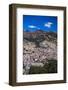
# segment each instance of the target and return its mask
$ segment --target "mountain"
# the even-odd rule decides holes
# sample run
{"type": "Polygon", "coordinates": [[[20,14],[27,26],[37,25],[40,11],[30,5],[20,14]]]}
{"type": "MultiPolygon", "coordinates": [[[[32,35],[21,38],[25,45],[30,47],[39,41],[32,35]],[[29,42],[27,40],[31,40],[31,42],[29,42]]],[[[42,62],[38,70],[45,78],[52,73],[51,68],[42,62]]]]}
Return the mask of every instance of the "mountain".
{"type": "Polygon", "coordinates": [[[56,42],[57,37],[57,33],[53,32],[46,32],[41,30],[37,30],[34,32],[25,32],[25,30],[23,34],[24,38],[25,39],[31,41],[39,40],[38,41],[40,42],[45,40],[45,38],[48,42],[49,41],[53,42],[51,41],[56,42]]]}
{"type": "Polygon", "coordinates": [[[44,65],[44,64],[48,62],[48,60],[52,61],[50,60],[55,60],[56,62],[57,58],[57,33],[53,32],[46,32],[41,30],[37,30],[34,32],[25,32],[24,30],[23,35],[23,66],[24,70],[23,74],[29,74],[30,68],[32,66],[36,66],[40,67],[38,66],[43,67],[44,65]]]}

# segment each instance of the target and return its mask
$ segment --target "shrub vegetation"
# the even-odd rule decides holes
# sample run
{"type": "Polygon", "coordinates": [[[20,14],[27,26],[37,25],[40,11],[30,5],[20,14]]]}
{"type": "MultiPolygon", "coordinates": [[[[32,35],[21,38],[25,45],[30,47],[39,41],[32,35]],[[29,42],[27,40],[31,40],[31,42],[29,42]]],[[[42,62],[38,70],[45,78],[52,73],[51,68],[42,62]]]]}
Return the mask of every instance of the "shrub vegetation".
{"type": "Polygon", "coordinates": [[[39,66],[31,66],[29,72],[29,74],[36,74],[49,73],[57,73],[57,60],[48,60],[47,63],[45,63],[43,67],[39,66]]]}

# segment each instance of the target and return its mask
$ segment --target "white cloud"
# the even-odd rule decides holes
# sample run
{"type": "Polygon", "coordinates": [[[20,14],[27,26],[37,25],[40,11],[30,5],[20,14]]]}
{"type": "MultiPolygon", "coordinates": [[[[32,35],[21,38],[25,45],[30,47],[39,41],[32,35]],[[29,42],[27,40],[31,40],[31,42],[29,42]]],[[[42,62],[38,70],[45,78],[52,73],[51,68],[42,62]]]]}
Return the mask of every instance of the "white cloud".
{"type": "Polygon", "coordinates": [[[41,29],[39,27],[32,25],[27,26],[30,28],[41,29]]]}
{"type": "Polygon", "coordinates": [[[30,25],[27,27],[32,28],[37,28],[37,27],[33,25],[30,25]]]}
{"type": "Polygon", "coordinates": [[[44,26],[50,28],[51,27],[53,23],[52,22],[48,22],[44,24],[44,26]]]}

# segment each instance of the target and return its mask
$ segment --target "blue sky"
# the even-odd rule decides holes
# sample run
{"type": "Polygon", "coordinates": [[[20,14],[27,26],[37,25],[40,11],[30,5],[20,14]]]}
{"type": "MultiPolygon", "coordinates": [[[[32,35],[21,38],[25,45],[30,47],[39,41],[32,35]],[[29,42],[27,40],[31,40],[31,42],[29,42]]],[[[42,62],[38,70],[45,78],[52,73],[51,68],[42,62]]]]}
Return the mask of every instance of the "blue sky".
{"type": "Polygon", "coordinates": [[[23,27],[24,31],[26,31],[33,32],[37,30],[48,31],[57,32],[57,17],[55,16],[43,16],[29,15],[23,15],[23,27]]]}

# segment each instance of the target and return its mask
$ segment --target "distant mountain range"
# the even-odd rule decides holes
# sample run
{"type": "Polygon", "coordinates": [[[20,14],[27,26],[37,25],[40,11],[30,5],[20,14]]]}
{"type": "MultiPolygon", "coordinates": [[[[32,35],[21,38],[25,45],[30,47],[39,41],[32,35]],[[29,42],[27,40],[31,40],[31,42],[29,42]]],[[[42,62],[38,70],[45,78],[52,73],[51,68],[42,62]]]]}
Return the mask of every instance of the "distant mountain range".
{"type": "Polygon", "coordinates": [[[57,40],[56,41],[57,37],[57,33],[55,32],[46,32],[41,30],[37,30],[33,32],[28,32],[24,31],[23,33],[24,39],[28,40],[34,42],[32,41],[38,40],[40,42],[45,40],[45,39],[52,42],[56,42],[57,40]]]}

